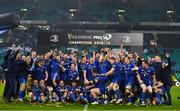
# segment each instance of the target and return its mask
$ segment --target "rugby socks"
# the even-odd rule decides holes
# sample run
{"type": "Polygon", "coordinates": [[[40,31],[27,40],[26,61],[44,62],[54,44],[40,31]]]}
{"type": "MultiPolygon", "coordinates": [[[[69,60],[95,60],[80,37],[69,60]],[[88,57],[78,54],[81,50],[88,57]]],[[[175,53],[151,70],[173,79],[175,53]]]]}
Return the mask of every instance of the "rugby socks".
{"type": "Polygon", "coordinates": [[[22,99],[25,97],[25,91],[20,90],[19,93],[19,98],[22,99]]]}
{"type": "Polygon", "coordinates": [[[74,94],[70,94],[70,96],[73,102],[75,102],[76,101],[75,96],[74,94]]]}
{"type": "Polygon", "coordinates": [[[141,101],[145,101],[146,93],[147,92],[142,92],[141,97],[141,101]]]}
{"type": "Polygon", "coordinates": [[[155,95],[157,99],[158,103],[162,104],[161,103],[161,97],[159,93],[157,92],[156,91],[155,95]]]}
{"type": "Polygon", "coordinates": [[[114,91],[114,92],[117,96],[117,99],[121,99],[121,94],[119,88],[114,91]]]}
{"type": "Polygon", "coordinates": [[[61,99],[62,102],[64,102],[66,98],[65,96],[62,96],[61,99]]]}

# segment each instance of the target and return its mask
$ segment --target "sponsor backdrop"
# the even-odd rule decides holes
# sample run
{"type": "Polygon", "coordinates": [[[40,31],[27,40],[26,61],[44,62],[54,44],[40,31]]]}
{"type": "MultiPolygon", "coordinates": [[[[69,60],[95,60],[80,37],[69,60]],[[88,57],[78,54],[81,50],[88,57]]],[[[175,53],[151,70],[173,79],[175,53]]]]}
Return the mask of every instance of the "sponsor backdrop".
{"type": "Polygon", "coordinates": [[[65,46],[78,45],[97,45],[107,46],[109,45],[114,46],[118,46],[121,44],[119,43],[124,43],[128,46],[143,46],[143,34],[141,33],[114,33],[96,32],[59,32],[45,31],[41,31],[39,32],[38,33],[38,46],[62,46],[67,45],[65,46]]]}

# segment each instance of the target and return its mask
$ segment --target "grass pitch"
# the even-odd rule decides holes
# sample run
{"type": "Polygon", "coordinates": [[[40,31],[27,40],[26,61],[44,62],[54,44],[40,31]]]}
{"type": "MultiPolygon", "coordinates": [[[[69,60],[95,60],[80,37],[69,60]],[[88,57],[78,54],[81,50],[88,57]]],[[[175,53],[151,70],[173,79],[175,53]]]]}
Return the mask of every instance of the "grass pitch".
{"type": "Polygon", "coordinates": [[[179,97],[180,97],[180,87],[172,87],[171,93],[172,95],[172,104],[174,105],[170,106],[163,105],[157,106],[146,106],[146,107],[131,105],[130,106],[124,105],[115,105],[111,104],[103,105],[93,105],[89,104],[87,105],[76,103],[60,103],[42,104],[37,104],[37,105],[26,102],[20,103],[16,101],[11,103],[7,103],[2,100],[2,94],[4,89],[4,85],[0,85],[0,110],[65,110],[82,111],[87,111],[103,110],[101,111],[108,110],[169,110],[180,110],[180,99],[176,99],[179,97]]]}

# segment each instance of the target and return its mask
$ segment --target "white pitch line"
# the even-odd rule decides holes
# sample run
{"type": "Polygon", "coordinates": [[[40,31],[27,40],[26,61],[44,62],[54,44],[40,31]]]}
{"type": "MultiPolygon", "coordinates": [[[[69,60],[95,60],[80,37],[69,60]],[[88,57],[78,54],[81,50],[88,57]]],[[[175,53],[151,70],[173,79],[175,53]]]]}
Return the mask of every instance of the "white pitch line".
{"type": "Polygon", "coordinates": [[[88,107],[88,105],[85,105],[83,111],[87,111],[88,107]]]}

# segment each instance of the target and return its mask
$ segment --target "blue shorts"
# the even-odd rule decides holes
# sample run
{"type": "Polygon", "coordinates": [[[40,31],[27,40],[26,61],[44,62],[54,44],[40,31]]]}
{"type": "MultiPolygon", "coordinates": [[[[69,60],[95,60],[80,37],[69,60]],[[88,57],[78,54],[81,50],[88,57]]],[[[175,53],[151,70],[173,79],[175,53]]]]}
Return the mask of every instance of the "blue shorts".
{"type": "Polygon", "coordinates": [[[145,87],[152,86],[152,82],[149,80],[147,81],[143,81],[143,83],[147,86],[145,87]]]}
{"type": "Polygon", "coordinates": [[[19,77],[21,78],[18,78],[19,83],[21,84],[25,84],[26,83],[26,79],[23,77],[19,77]]]}
{"type": "Polygon", "coordinates": [[[40,102],[40,96],[34,95],[35,97],[33,101],[36,102],[40,102]]]}

